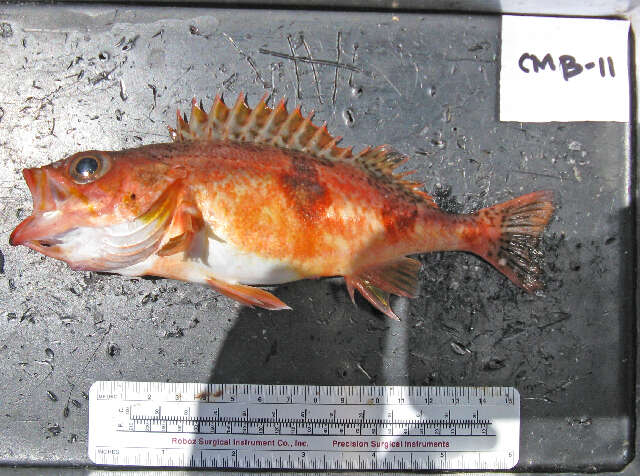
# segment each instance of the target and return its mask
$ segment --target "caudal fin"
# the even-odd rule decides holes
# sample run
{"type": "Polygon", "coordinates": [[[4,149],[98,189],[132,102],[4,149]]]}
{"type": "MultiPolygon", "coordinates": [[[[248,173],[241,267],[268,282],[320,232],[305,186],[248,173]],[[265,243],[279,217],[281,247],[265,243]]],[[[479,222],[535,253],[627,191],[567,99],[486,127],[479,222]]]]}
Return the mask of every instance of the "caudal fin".
{"type": "Polygon", "coordinates": [[[494,266],[516,284],[529,292],[540,289],[543,285],[539,279],[540,271],[539,264],[542,258],[542,253],[539,247],[540,237],[554,210],[552,191],[537,191],[479,211],[479,218],[487,225],[498,228],[498,233],[492,233],[496,238],[489,242],[488,246],[481,250],[472,250],[494,266]]]}

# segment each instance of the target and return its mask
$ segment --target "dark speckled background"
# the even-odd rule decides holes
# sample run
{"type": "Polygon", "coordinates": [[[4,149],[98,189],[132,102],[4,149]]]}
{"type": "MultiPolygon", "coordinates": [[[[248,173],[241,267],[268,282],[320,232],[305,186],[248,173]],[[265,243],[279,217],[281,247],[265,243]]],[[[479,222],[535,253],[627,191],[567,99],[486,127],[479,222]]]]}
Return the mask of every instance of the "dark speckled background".
{"type": "Polygon", "coordinates": [[[66,6],[50,7],[1,6],[0,11],[0,424],[0,463],[86,465],[87,388],[98,379],[329,384],[514,385],[522,394],[521,470],[615,470],[632,457],[634,274],[631,144],[628,125],[611,123],[523,124],[497,122],[499,18],[494,16],[392,13],[349,13],[66,6]],[[311,109],[351,146],[388,143],[415,158],[410,165],[446,210],[466,212],[541,188],[555,189],[560,207],[544,239],[547,291],[527,296],[479,259],[466,254],[438,253],[422,256],[421,298],[394,301],[402,322],[387,320],[362,300],[353,308],[341,279],[299,282],[279,287],[273,292],[295,309],[289,313],[247,309],[201,286],[170,281],[78,272],[29,250],[8,246],[8,234],[31,210],[29,195],[20,169],[41,165],[86,148],[120,149],[165,140],[177,106],[186,110],[194,94],[208,105],[219,90],[229,99],[246,90],[253,105],[265,90],[311,109]],[[340,62],[338,66],[295,62],[269,52],[340,62]]]}

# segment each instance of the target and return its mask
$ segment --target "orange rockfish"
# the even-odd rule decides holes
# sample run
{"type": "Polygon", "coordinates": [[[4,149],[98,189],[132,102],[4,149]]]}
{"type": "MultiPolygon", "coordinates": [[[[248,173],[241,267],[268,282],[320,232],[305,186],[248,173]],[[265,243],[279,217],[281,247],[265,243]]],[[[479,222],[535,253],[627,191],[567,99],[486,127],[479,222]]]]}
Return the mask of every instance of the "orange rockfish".
{"type": "Polygon", "coordinates": [[[24,169],[23,174],[33,198],[33,213],[10,234],[11,245],[23,245],[69,264],[73,269],[115,272],[127,276],[152,275],[207,284],[221,293],[248,305],[272,309],[288,309],[287,305],[268,291],[248,285],[269,285],[310,278],[343,276],[352,299],[355,289],[387,316],[397,318],[390,307],[389,294],[416,297],[420,263],[406,255],[444,250],[465,251],[479,255],[528,292],[539,288],[538,247],[541,233],[553,213],[552,192],[538,191],[468,215],[453,215],[440,210],[431,197],[419,190],[420,184],[403,179],[408,173],[394,174],[394,168],[408,159],[387,146],[367,148],[357,154],[336,145],[340,139],[329,135],[325,125],[317,127],[297,109],[288,114],[283,100],[273,110],[265,104],[266,96],[251,110],[241,93],[232,109],[217,96],[208,115],[194,100],[189,122],[178,113],[177,129],[170,129],[173,143],[154,144],[115,152],[89,150],[40,168],[24,169]]]}

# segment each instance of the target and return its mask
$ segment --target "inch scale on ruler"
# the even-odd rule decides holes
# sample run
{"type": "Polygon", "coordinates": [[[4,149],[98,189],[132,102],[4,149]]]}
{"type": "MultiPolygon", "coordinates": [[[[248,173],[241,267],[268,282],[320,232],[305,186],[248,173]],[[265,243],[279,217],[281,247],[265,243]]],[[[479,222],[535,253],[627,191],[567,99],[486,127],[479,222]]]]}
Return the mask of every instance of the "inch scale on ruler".
{"type": "Polygon", "coordinates": [[[89,457],[96,464],[147,466],[276,469],[347,470],[508,469],[517,464],[519,451],[520,394],[512,387],[434,387],[264,385],[127,382],[101,381],[93,384],[90,390],[89,417],[89,457]]]}

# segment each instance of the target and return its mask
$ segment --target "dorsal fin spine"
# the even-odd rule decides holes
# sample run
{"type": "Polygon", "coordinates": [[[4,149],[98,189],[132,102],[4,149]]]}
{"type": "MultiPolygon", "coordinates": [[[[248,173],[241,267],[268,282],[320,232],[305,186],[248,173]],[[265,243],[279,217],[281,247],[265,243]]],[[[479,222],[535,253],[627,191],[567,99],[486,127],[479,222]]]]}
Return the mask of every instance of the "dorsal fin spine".
{"type": "Polygon", "coordinates": [[[244,93],[240,93],[233,108],[230,113],[225,130],[224,138],[229,139],[236,139],[240,136],[240,132],[245,122],[246,118],[249,114],[250,109],[248,107],[245,103],[244,97],[244,93]]]}
{"type": "Polygon", "coordinates": [[[343,148],[341,152],[338,154],[338,158],[343,159],[348,158],[353,156],[353,148],[352,146],[348,146],[350,147],[343,148]]]}
{"type": "Polygon", "coordinates": [[[311,110],[310,114],[299,123],[295,131],[293,131],[287,143],[288,146],[299,146],[300,148],[304,148],[304,141],[300,140],[309,129],[310,125],[314,127],[311,123],[312,118],[315,112],[311,110]]]}
{"type": "Polygon", "coordinates": [[[229,111],[218,93],[216,96],[209,115],[208,128],[212,131],[211,138],[219,139],[223,136],[220,132],[224,130],[224,124],[226,121],[229,111]]]}
{"type": "Polygon", "coordinates": [[[257,138],[259,130],[252,130],[252,126],[256,125],[259,129],[260,125],[261,124],[257,124],[258,119],[266,108],[266,101],[269,95],[270,94],[266,93],[262,97],[258,103],[251,111],[247,119],[245,126],[243,127],[241,137],[245,140],[254,140],[257,138]]]}
{"type": "Polygon", "coordinates": [[[233,107],[229,108],[224,102],[221,96],[217,93],[208,115],[201,105],[193,98],[190,121],[177,110],[177,129],[169,129],[173,141],[224,140],[269,145],[299,151],[332,161],[352,160],[368,173],[381,179],[387,183],[423,199],[430,205],[435,206],[432,198],[418,189],[423,184],[403,179],[414,172],[393,173],[396,168],[407,161],[407,157],[396,152],[389,146],[366,147],[354,156],[352,147],[337,147],[343,137],[332,137],[328,131],[325,123],[320,126],[313,124],[313,111],[304,118],[299,105],[288,114],[284,97],[274,109],[267,106],[268,93],[264,94],[256,106],[252,109],[247,105],[245,93],[240,93],[233,107]]]}
{"type": "Polygon", "coordinates": [[[257,137],[260,142],[268,142],[268,138],[271,134],[270,130],[273,126],[276,121],[277,116],[283,112],[281,111],[286,111],[286,100],[283,98],[276,107],[272,109],[266,121],[264,126],[259,133],[257,137]]]}
{"type": "Polygon", "coordinates": [[[294,111],[292,111],[281,125],[275,132],[271,144],[282,147],[286,147],[288,141],[287,139],[290,133],[290,125],[300,120],[301,116],[300,109],[299,105],[294,111]]]}
{"type": "Polygon", "coordinates": [[[306,144],[303,149],[305,152],[314,151],[319,154],[324,150],[324,148],[316,149],[316,145],[317,146],[320,139],[324,134],[328,134],[327,128],[327,124],[325,121],[321,126],[316,129],[306,144]]]}

